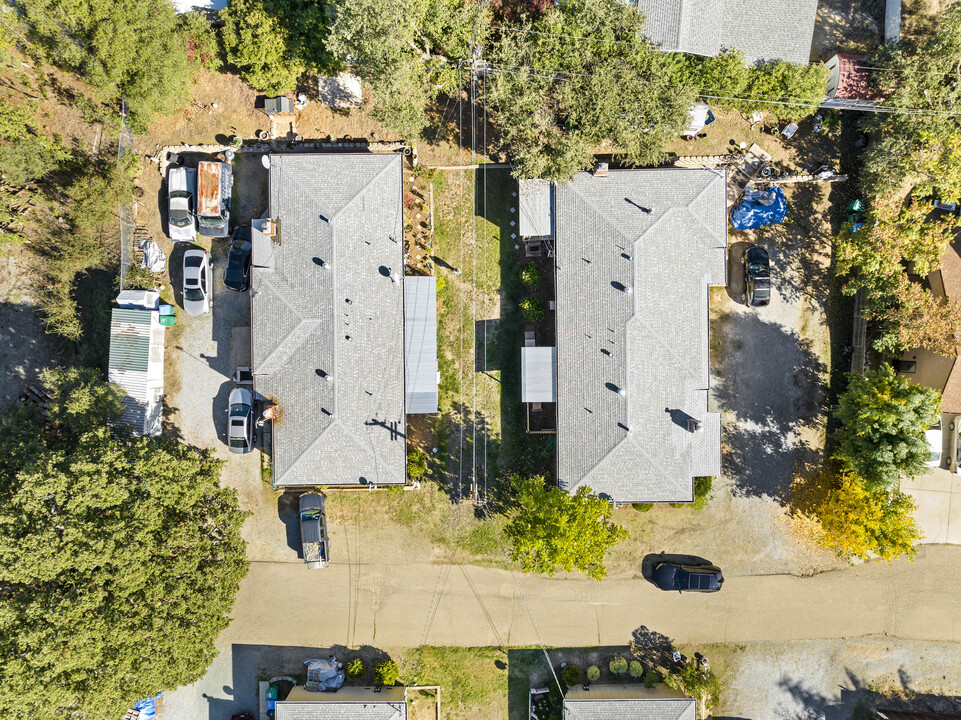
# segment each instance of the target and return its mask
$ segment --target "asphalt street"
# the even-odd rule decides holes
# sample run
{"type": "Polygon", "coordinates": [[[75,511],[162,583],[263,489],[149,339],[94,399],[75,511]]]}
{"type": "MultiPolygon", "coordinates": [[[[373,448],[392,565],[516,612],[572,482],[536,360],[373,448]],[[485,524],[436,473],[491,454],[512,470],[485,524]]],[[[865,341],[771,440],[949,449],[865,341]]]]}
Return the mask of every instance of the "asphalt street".
{"type": "Polygon", "coordinates": [[[383,647],[430,645],[466,646],[543,644],[561,646],[628,643],[635,629],[644,626],[682,643],[726,643],[880,635],[915,640],[961,641],[961,617],[957,612],[957,596],[961,583],[961,546],[924,546],[916,560],[875,563],[804,577],[781,575],[729,577],[718,594],[681,594],[659,591],[643,579],[609,579],[599,583],[573,576],[549,578],[465,565],[377,563],[369,560],[335,563],[325,570],[309,570],[301,563],[253,563],[234,606],[234,621],[218,641],[278,645],[373,645],[383,647]]]}

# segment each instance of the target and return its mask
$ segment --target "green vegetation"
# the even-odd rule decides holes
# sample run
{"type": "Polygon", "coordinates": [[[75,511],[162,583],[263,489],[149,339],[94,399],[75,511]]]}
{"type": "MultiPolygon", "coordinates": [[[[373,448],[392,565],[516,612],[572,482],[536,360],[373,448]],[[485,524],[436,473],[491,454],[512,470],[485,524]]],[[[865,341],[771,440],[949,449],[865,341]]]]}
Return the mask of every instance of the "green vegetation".
{"type": "Polygon", "coordinates": [[[354,658],[349,661],[346,667],[346,677],[352,681],[356,681],[365,677],[366,673],[366,666],[361,658],[354,658]]]}
{"type": "Polygon", "coordinates": [[[639,678],[643,676],[644,672],[643,665],[639,661],[635,660],[631,660],[629,664],[629,673],[632,678],[639,678]]]}
{"type": "Polygon", "coordinates": [[[940,392],[912,383],[895,373],[891,365],[883,364],[876,369],[868,370],[862,375],[852,375],[847,389],[840,397],[835,416],[840,425],[835,434],[837,445],[835,456],[846,470],[858,475],[869,490],[896,489],[901,475],[913,477],[923,472],[930,455],[924,431],[939,420],[940,392]]]}
{"type": "Polygon", "coordinates": [[[570,687],[578,685],[580,682],[581,673],[579,668],[572,664],[568,664],[562,669],[561,678],[564,684],[570,687]]]}
{"type": "Polygon", "coordinates": [[[420,479],[425,473],[428,466],[428,459],[426,454],[420,449],[414,449],[408,453],[407,462],[407,475],[412,479],[420,479]]]}
{"type": "MultiPolygon", "coordinates": [[[[698,476],[693,479],[694,493],[694,503],[670,503],[671,507],[680,508],[685,508],[690,507],[696,510],[701,510],[705,508],[711,497],[711,492],[713,481],[713,477],[709,476],[698,476]]],[[[640,509],[636,503],[634,507],[640,511],[643,512],[650,508],[645,507],[640,509]]]]}
{"type": "Polygon", "coordinates": [[[484,717],[507,717],[507,697],[504,689],[507,681],[507,654],[499,648],[487,647],[443,647],[425,646],[404,651],[398,661],[401,667],[401,678],[404,684],[438,685],[442,687],[444,710],[448,717],[457,717],[477,709],[486,710],[484,717]]]}
{"type": "Polygon", "coordinates": [[[649,668],[644,672],[643,677],[644,686],[649,689],[654,688],[657,683],[661,681],[661,676],[655,669],[649,668]]]}
{"type": "Polygon", "coordinates": [[[689,662],[676,672],[672,672],[664,677],[664,683],[669,687],[680,690],[692,697],[703,700],[709,712],[715,708],[722,690],[719,678],[712,670],[702,670],[694,663],[689,662]]]}
{"type": "Polygon", "coordinates": [[[513,504],[505,532],[512,544],[511,557],[520,564],[524,572],[535,572],[552,576],[559,570],[568,572],[577,570],[598,581],[607,576],[603,561],[607,550],[628,537],[626,530],[608,519],[611,512],[611,504],[590,492],[590,488],[580,487],[573,495],[546,485],[543,476],[524,478],[514,475],[511,479],[514,492],[513,504]]]}
{"type": "Polygon", "coordinates": [[[131,290],[153,290],[155,286],[154,276],[150,271],[136,264],[132,264],[128,269],[124,279],[124,289],[131,290]]]}
{"type": "Polygon", "coordinates": [[[540,272],[535,263],[531,261],[521,269],[521,280],[525,286],[532,287],[538,285],[541,281],[542,277],[540,272]]]}
{"type": "Polygon", "coordinates": [[[388,686],[392,686],[396,684],[399,678],[400,672],[397,663],[393,660],[388,658],[378,662],[374,669],[374,683],[377,685],[388,686]]]}
{"type": "Polygon", "coordinates": [[[611,673],[616,676],[620,676],[627,672],[629,665],[627,660],[622,656],[616,656],[609,661],[609,668],[611,673]]]}
{"type": "Polygon", "coordinates": [[[543,302],[536,298],[532,297],[527,297],[520,302],[519,306],[525,319],[530,322],[538,322],[544,318],[545,314],[545,310],[543,302]]]}
{"type": "Polygon", "coordinates": [[[591,682],[596,682],[600,677],[600,670],[596,665],[592,665],[587,668],[586,673],[587,680],[591,682]]]}
{"type": "Polygon", "coordinates": [[[111,424],[121,413],[119,392],[92,370],[62,370],[45,374],[43,380],[52,396],[46,417],[35,406],[17,406],[0,417],[0,501],[5,522],[0,523],[0,575],[4,589],[0,604],[6,628],[0,639],[0,663],[5,681],[0,693],[0,714],[6,717],[120,717],[133,702],[157,690],[191,683],[203,676],[216,653],[213,639],[228,625],[230,610],[247,566],[240,530],[244,517],[234,492],[219,486],[220,461],[170,439],[136,437],[111,424]]]}

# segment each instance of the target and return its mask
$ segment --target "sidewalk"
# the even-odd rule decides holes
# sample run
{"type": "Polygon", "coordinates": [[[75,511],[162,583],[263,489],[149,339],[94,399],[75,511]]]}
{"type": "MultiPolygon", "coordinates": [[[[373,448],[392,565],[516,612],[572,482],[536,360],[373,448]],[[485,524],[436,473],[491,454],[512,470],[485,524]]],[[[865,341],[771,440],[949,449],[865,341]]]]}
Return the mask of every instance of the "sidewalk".
{"type": "Polygon", "coordinates": [[[912,480],[904,479],[901,483],[901,490],[914,498],[918,506],[915,517],[923,534],[923,543],[948,544],[961,544],[961,476],[942,468],[932,468],[926,473],[912,480]]]}

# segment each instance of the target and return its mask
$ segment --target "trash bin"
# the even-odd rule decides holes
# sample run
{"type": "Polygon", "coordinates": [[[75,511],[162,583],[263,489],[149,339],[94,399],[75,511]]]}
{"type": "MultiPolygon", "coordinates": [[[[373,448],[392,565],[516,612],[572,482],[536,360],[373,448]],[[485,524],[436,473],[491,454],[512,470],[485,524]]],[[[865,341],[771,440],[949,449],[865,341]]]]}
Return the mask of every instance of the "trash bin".
{"type": "Polygon", "coordinates": [[[175,314],[174,306],[167,304],[161,304],[159,307],[159,312],[160,316],[171,316],[175,314]]]}
{"type": "MultiPolygon", "coordinates": [[[[276,685],[272,685],[267,689],[266,696],[267,700],[269,701],[278,699],[278,688],[276,685]]],[[[270,707],[270,705],[267,706],[270,707]]]]}
{"type": "Polygon", "coordinates": [[[160,325],[167,327],[175,325],[176,321],[175,316],[171,315],[163,315],[159,317],[160,325]]]}

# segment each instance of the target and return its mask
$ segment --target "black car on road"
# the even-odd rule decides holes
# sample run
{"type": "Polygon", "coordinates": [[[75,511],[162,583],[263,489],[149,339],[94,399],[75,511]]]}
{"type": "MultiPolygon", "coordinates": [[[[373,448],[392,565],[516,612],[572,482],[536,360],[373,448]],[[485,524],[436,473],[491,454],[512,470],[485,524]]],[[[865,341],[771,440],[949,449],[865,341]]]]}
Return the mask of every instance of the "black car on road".
{"type": "Polygon", "coordinates": [[[769,256],[765,249],[756,245],[751,245],[744,255],[745,297],[748,305],[752,307],[767,306],[770,301],[771,284],[769,256]]]}
{"type": "Polygon", "coordinates": [[[251,227],[237,227],[233,234],[223,278],[223,283],[225,287],[241,292],[247,290],[249,285],[251,262],[251,227]]]}
{"type": "Polygon", "coordinates": [[[655,566],[653,575],[654,583],[661,590],[685,592],[716,592],[720,590],[724,580],[721,569],[712,565],[689,565],[671,562],[661,562],[655,566]]]}

